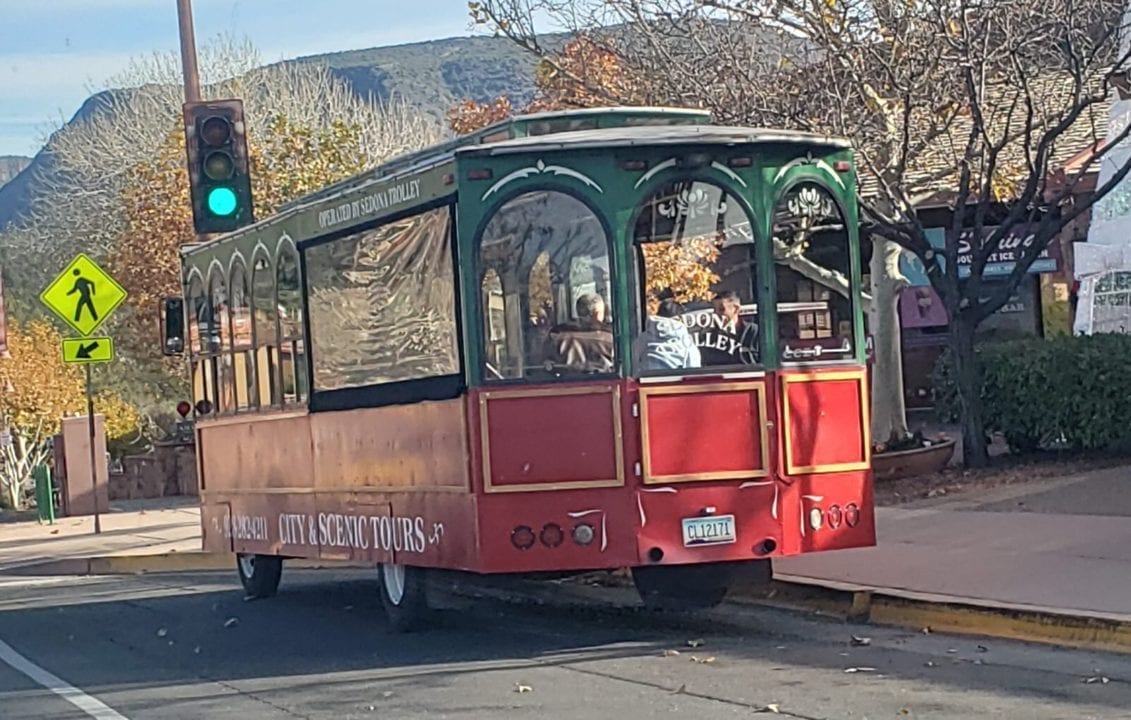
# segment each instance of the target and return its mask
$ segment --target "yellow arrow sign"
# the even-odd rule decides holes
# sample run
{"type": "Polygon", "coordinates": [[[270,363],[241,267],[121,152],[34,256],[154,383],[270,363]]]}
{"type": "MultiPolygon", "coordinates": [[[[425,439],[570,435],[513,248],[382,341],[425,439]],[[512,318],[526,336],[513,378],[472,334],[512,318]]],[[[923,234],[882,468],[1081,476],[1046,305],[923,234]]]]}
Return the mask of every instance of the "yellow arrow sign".
{"type": "Polygon", "coordinates": [[[91,337],[89,338],[67,338],[62,341],[63,359],[65,363],[100,363],[111,362],[114,358],[114,349],[112,337],[91,337]]]}
{"type": "Polygon", "coordinates": [[[99,327],[126,298],[128,294],[111,276],[85,254],[79,254],[43,292],[40,297],[41,301],[69,325],[82,335],[87,336],[99,327]]]}

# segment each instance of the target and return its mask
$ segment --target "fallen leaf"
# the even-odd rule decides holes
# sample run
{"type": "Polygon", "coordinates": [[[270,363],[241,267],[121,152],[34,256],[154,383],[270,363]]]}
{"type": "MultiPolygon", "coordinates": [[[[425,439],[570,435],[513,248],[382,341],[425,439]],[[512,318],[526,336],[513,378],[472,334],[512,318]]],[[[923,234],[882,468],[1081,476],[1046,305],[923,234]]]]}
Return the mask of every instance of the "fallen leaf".
{"type": "Polygon", "coordinates": [[[930,634],[932,629],[928,626],[923,628],[922,631],[923,634],[930,634]]]}
{"type": "Polygon", "coordinates": [[[55,529],[51,531],[50,532],[49,534],[55,535],[59,533],[59,529],[55,529]]]}
{"type": "Polygon", "coordinates": [[[869,646],[871,643],[871,638],[867,637],[863,637],[852,635],[851,638],[851,645],[856,646],[869,646]]]}
{"type": "Polygon", "coordinates": [[[234,617],[230,617],[225,621],[224,626],[225,628],[229,628],[233,627],[239,623],[238,618],[234,617]]]}
{"type": "Polygon", "coordinates": [[[516,683],[514,691],[518,693],[527,693],[532,692],[532,687],[530,686],[516,683]]]}
{"type": "Polygon", "coordinates": [[[899,712],[900,715],[909,715],[911,711],[907,708],[901,708],[899,712]]]}
{"type": "Polygon", "coordinates": [[[159,628],[156,633],[158,637],[162,638],[166,637],[168,631],[164,628],[159,628]]]}
{"type": "Polygon", "coordinates": [[[687,640],[687,645],[692,648],[696,648],[701,646],[705,644],[705,641],[702,639],[687,640]]]}
{"type": "Polygon", "coordinates": [[[682,685],[671,693],[676,694],[681,694],[685,692],[686,690],[686,684],[680,684],[682,685]]]}
{"type": "Polygon", "coordinates": [[[681,653],[677,650],[666,650],[662,653],[664,657],[668,657],[679,656],[681,653]]]}

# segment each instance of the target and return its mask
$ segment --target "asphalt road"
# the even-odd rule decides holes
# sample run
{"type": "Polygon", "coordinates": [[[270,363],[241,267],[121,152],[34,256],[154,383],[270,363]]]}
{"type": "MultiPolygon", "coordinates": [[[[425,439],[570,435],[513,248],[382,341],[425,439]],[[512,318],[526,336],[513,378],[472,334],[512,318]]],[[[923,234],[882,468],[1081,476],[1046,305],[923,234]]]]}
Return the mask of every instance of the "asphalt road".
{"type": "Polygon", "coordinates": [[[553,719],[739,718],[780,716],[798,718],[1015,718],[1019,720],[1131,718],[1131,657],[854,625],[771,610],[742,611],[734,622],[705,619],[684,622],[623,608],[565,610],[487,601],[438,614],[434,628],[414,635],[394,635],[384,626],[372,580],[363,573],[287,572],[278,598],[245,603],[233,573],[115,578],[0,578],[0,717],[4,720],[249,720],[385,718],[553,719]],[[866,646],[853,645],[852,634],[869,638],[866,646]]]}

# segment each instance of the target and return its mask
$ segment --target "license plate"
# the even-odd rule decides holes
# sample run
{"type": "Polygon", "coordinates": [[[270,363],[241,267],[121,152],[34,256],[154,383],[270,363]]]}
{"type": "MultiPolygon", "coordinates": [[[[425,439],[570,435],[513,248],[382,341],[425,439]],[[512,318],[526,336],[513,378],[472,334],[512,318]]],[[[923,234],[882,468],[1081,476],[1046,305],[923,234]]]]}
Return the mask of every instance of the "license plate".
{"type": "Polygon", "coordinates": [[[735,517],[731,515],[686,518],[682,520],[683,543],[685,547],[692,547],[723,544],[730,544],[736,542],[735,523],[735,517]]]}

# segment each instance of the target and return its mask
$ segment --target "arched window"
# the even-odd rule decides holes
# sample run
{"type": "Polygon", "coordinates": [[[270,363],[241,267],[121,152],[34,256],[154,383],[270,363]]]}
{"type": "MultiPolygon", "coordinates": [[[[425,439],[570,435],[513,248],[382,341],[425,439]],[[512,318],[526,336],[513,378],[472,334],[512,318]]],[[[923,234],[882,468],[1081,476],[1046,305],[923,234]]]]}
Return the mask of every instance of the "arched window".
{"type": "Polygon", "coordinates": [[[206,291],[204,283],[199,275],[195,274],[189,284],[187,299],[188,331],[188,344],[193,370],[193,389],[194,407],[198,407],[201,401],[206,401],[214,408],[215,384],[211,359],[212,318],[210,297],[206,291]]]}
{"type": "Polygon", "coordinates": [[[284,405],[299,404],[305,401],[307,396],[307,366],[305,356],[304,339],[303,309],[297,250],[292,245],[284,243],[278,253],[276,269],[276,285],[280,348],[281,393],[284,405]]]}
{"type": "Polygon", "coordinates": [[[230,274],[230,327],[228,332],[232,349],[231,362],[234,376],[235,410],[243,410],[258,406],[253,355],[254,346],[251,311],[251,299],[248,293],[246,265],[237,257],[233,262],[230,274]]]}
{"type": "Polygon", "coordinates": [[[681,179],[663,186],[642,203],[633,227],[634,244],[638,247],[644,297],[641,330],[634,343],[634,363],[638,372],[668,373],[702,367],[742,367],[760,362],[756,248],[750,220],[739,199],[714,183],[681,179]],[[686,328],[686,332],[672,321],[680,321],[686,328]]]}
{"type": "Polygon", "coordinates": [[[517,196],[499,208],[485,227],[479,243],[480,281],[484,296],[485,377],[489,380],[523,378],[543,380],[582,374],[615,372],[617,364],[611,314],[612,305],[609,284],[609,251],[607,234],[597,217],[582,201],[559,191],[536,191],[517,196]]]}
{"type": "Polygon", "coordinates": [[[855,358],[854,319],[855,293],[852,289],[852,258],[849,232],[839,205],[827,189],[810,181],[793,186],[775,205],[773,232],[773,251],[775,267],[779,352],[782,362],[844,361],[855,358]]]}
{"type": "Polygon", "coordinates": [[[212,377],[215,378],[212,400],[216,414],[234,411],[234,377],[231,370],[230,341],[230,320],[229,316],[230,298],[224,273],[218,266],[214,266],[209,276],[210,315],[208,342],[209,361],[212,368],[212,377]]]}
{"type": "Polygon", "coordinates": [[[254,258],[252,287],[253,297],[253,324],[255,341],[256,375],[260,408],[281,405],[278,387],[278,366],[279,348],[274,268],[266,255],[260,253],[254,258]]]}

